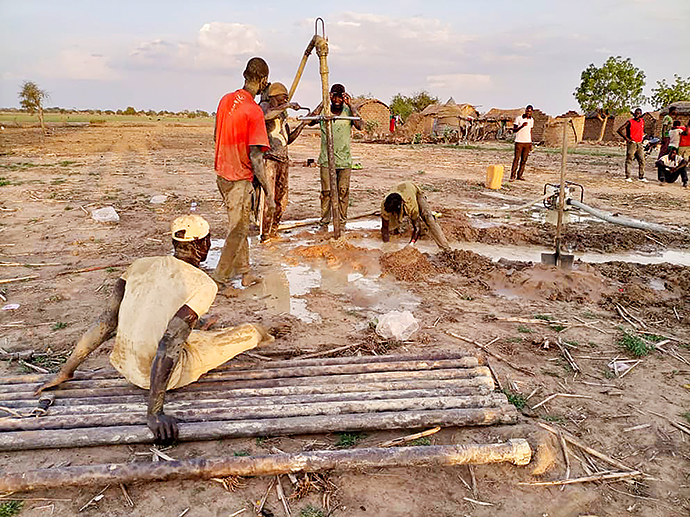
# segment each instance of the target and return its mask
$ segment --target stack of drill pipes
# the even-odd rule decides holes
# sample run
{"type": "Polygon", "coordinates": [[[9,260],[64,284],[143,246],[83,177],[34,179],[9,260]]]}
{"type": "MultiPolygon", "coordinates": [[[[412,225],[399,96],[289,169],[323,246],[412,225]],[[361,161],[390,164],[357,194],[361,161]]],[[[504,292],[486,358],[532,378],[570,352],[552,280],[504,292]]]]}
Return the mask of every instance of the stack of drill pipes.
{"type": "MultiPolygon", "coordinates": [[[[465,354],[437,354],[433,356],[412,356],[401,362],[401,357],[320,359],[316,361],[277,361],[262,369],[230,368],[214,372],[202,382],[169,393],[167,411],[181,419],[180,436],[183,441],[248,436],[320,432],[326,429],[345,431],[372,429],[393,429],[432,425],[486,425],[494,423],[513,423],[517,415],[504,396],[490,393],[494,386],[488,368],[480,365],[481,359],[465,354]]],[[[65,383],[66,389],[57,390],[55,404],[43,417],[32,419],[5,418],[0,421],[0,430],[5,430],[0,441],[0,449],[9,450],[55,447],[98,445],[112,443],[148,443],[153,439],[145,424],[144,406],[146,391],[126,385],[114,388],[98,386],[123,379],[82,379],[65,383]],[[35,429],[44,429],[38,437],[35,429]]],[[[8,384],[0,394],[0,405],[22,408],[37,406],[32,391],[38,383],[28,385],[8,384]]],[[[34,381],[44,380],[32,375],[34,381]]]]}

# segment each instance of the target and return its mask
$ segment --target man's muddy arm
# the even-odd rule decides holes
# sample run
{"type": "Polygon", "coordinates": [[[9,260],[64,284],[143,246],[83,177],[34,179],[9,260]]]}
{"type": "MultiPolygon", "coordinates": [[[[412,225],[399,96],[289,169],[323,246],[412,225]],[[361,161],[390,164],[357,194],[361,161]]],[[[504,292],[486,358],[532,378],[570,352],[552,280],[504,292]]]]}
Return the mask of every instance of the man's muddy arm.
{"type": "MultiPolygon", "coordinates": [[[[307,121],[302,121],[301,123],[296,126],[293,130],[289,131],[288,141],[288,145],[295,141],[299,136],[307,124],[307,121]]],[[[289,130],[289,125],[288,128],[289,130]]]]}
{"type": "MultiPolygon", "coordinates": [[[[321,114],[323,107],[323,103],[319,103],[319,104],[308,116],[312,117],[321,114]]],[[[308,122],[308,126],[313,126],[318,124],[321,122],[318,120],[312,120],[308,122]]]]}
{"type": "Polygon", "coordinates": [[[85,359],[117,330],[119,309],[125,292],[125,281],[120,278],[115,284],[113,292],[105,309],[78,342],[69,358],[57,374],[35,391],[37,395],[46,389],[54,387],[72,378],[75,370],[85,359]]]}
{"type": "Polygon", "coordinates": [[[418,239],[420,235],[420,232],[421,226],[419,223],[419,221],[411,218],[410,220],[413,228],[410,243],[415,244],[418,239]]]}
{"type": "Polygon", "coordinates": [[[389,222],[387,219],[382,218],[381,235],[382,241],[385,242],[389,242],[390,239],[389,222]]]}
{"type": "Polygon", "coordinates": [[[269,184],[266,177],[265,170],[263,152],[261,146],[250,146],[250,150],[249,154],[252,165],[253,173],[256,179],[266,194],[267,205],[271,211],[274,209],[275,204],[273,190],[269,184]]]}
{"type": "Polygon", "coordinates": [[[149,397],[147,415],[147,423],[154,435],[156,442],[161,443],[167,443],[175,441],[178,435],[176,419],[164,414],[163,409],[166,390],[173,370],[179,359],[182,348],[198,319],[198,315],[185,304],[173,317],[159,343],[156,355],[153,361],[151,369],[149,397]]]}

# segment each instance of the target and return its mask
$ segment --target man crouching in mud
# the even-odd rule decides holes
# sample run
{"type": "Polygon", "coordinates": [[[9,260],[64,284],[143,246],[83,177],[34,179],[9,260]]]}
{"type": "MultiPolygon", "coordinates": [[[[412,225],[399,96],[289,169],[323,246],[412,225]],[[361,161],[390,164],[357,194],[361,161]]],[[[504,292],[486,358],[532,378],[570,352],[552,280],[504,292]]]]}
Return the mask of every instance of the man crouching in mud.
{"type": "Polygon", "coordinates": [[[381,235],[383,242],[388,242],[390,238],[390,231],[396,230],[401,224],[404,217],[409,217],[413,227],[410,243],[414,244],[420,236],[423,222],[428,228],[432,237],[438,246],[444,251],[450,251],[451,248],[440,226],[433,215],[431,208],[425,196],[417,185],[410,181],[405,181],[397,185],[385,196],[381,206],[381,235]]]}
{"type": "Polygon", "coordinates": [[[174,255],[143,258],[135,261],[115,283],[113,293],[104,311],[78,342],[70,357],[57,374],[37,390],[37,394],[72,378],[75,370],[84,360],[116,331],[115,342],[110,357],[111,364],[130,382],[143,389],[149,389],[147,423],[157,443],[170,443],[178,438],[177,419],[163,413],[165,391],[182,387],[194,382],[203,374],[221,365],[240,353],[273,340],[260,326],[249,324],[217,330],[193,330],[200,317],[208,311],[217,293],[217,285],[200,267],[210,248],[209,222],[197,215],[185,215],[174,220],[171,226],[174,255]]]}

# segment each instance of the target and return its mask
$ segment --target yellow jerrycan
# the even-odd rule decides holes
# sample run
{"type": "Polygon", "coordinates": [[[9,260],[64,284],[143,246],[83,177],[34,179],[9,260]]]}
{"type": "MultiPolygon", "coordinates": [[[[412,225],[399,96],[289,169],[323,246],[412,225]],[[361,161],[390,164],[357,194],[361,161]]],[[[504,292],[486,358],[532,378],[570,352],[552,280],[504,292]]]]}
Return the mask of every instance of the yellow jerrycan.
{"type": "Polygon", "coordinates": [[[490,189],[500,189],[502,185],[502,180],[504,172],[504,165],[490,165],[487,169],[487,174],[486,187],[490,189]]]}

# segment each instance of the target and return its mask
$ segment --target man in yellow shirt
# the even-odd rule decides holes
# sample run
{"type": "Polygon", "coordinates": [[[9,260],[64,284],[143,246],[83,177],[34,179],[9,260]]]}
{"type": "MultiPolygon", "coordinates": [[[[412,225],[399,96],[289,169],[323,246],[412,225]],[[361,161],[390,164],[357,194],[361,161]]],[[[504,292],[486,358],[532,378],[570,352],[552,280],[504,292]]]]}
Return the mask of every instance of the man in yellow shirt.
{"type": "Polygon", "coordinates": [[[420,235],[422,221],[426,224],[434,241],[442,250],[447,251],[451,248],[440,226],[434,216],[426,198],[417,185],[408,180],[397,185],[387,194],[382,203],[381,210],[381,217],[382,221],[381,232],[382,240],[387,243],[390,238],[390,231],[397,229],[400,225],[404,216],[409,217],[413,227],[410,243],[415,243],[420,235]]]}
{"type": "Polygon", "coordinates": [[[110,359],[111,364],[128,380],[141,388],[149,390],[147,422],[157,442],[167,443],[178,439],[177,419],[163,413],[165,391],[178,388],[194,382],[203,374],[221,365],[240,353],[274,339],[260,327],[252,324],[217,330],[193,330],[200,317],[208,311],[217,294],[217,284],[198,267],[206,258],[211,245],[208,222],[196,214],[176,218],[171,225],[174,255],[137,259],[117,281],[106,309],[78,342],[70,357],[57,374],[38,389],[37,393],[71,379],[74,372],[86,357],[117,331],[110,359]]]}

